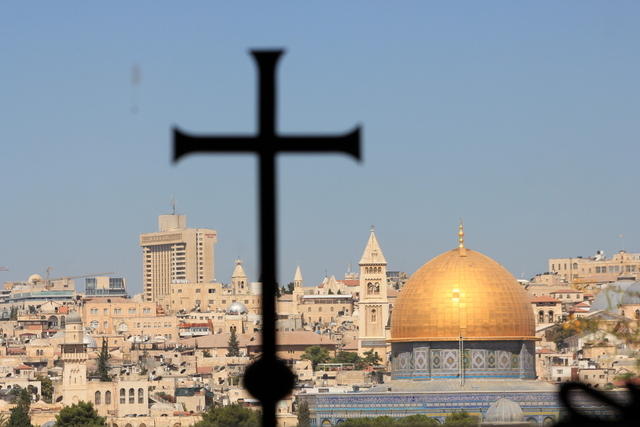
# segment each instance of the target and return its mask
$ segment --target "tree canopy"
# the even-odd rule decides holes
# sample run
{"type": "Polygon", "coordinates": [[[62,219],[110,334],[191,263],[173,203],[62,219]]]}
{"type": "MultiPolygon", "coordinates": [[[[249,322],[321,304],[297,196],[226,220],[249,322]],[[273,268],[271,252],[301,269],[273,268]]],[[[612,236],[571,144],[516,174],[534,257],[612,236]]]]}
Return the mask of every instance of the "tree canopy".
{"type": "Polygon", "coordinates": [[[11,409],[9,420],[8,420],[5,427],[33,427],[30,421],[29,412],[31,401],[31,394],[25,389],[20,389],[17,395],[16,406],[11,409]]]}
{"type": "Polygon", "coordinates": [[[100,381],[111,381],[112,378],[109,374],[109,369],[108,362],[111,357],[108,350],[108,342],[106,338],[103,338],[102,344],[101,351],[98,358],[98,362],[97,373],[100,378],[100,381]]]}
{"type": "Polygon", "coordinates": [[[222,407],[212,407],[202,415],[202,420],[194,425],[194,427],[259,427],[261,424],[260,412],[235,404],[222,407]]]}
{"type": "Polygon", "coordinates": [[[329,352],[326,348],[316,345],[305,348],[305,351],[301,357],[301,359],[306,360],[310,360],[314,370],[319,363],[324,363],[328,362],[331,358],[329,352]]]}
{"type": "Polygon", "coordinates": [[[226,355],[228,357],[236,357],[240,356],[239,344],[235,330],[236,329],[231,329],[231,332],[228,343],[228,351],[226,355]]]}
{"type": "Polygon", "coordinates": [[[297,410],[297,419],[298,423],[297,427],[311,427],[311,420],[309,408],[307,400],[302,400],[297,410]]]}
{"type": "Polygon", "coordinates": [[[81,401],[76,404],[64,407],[56,417],[55,427],[74,427],[81,426],[94,427],[105,426],[107,425],[104,417],[99,416],[92,403],[81,401]]]}
{"type": "Polygon", "coordinates": [[[53,385],[51,380],[48,375],[40,375],[35,378],[41,382],[41,394],[42,400],[47,403],[51,403],[52,401],[53,389],[53,385]]]}

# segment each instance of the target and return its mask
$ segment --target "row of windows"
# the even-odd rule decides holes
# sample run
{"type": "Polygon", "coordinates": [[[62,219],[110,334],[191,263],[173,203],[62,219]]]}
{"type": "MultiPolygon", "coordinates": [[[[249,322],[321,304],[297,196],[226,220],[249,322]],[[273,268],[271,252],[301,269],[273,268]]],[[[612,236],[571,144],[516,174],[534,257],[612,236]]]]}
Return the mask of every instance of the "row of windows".
{"type": "MultiPolygon", "coordinates": [[[[95,315],[99,314],[99,309],[95,308],[90,309],[90,314],[95,315]]],[[[129,308],[128,310],[128,314],[135,314],[137,313],[137,309],[135,308],[129,308]]],[[[120,308],[116,308],[113,310],[113,314],[122,314],[122,309],[120,308]]],[[[151,309],[149,308],[143,308],[143,313],[145,314],[149,314],[151,313],[151,309]]],[[[109,315],[108,308],[105,308],[104,307],[103,312],[104,315],[109,315]]]]}
{"type": "Polygon", "coordinates": [[[378,267],[380,266],[376,267],[365,267],[365,273],[373,274],[376,273],[381,273],[382,271],[382,267],[378,267]]]}
{"type": "MultiPolygon", "coordinates": [[[[612,265],[608,266],[595,266],[595,273],[608,273],[633,272],[640,271],[640,267],[636,265],[612,265]]],[[[551,264],[551,270],[553,271],[568,270],[568,263],[562,264],[551,264]]],[[[578,263],[574,263],[570,266],[572,270],[578,270],[579,268],[578,263]]],[[[592,268],[588,268],[588,273],[592,272],[592,268]]]]}

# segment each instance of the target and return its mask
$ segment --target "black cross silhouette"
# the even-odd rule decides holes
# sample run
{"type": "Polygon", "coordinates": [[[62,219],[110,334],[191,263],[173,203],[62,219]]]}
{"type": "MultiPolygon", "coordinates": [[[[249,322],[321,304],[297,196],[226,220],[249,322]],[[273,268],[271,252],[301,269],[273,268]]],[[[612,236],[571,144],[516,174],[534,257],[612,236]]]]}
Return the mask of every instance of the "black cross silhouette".
{"type": "Polygon", "coordinates": [[[276,92],[275,69],[283,50],[252,50],[251,54],[257,64],[259,73],[258,110],[258,133],[254,136],[221,135],[217,136],[191,136],[174,127],[174,162],[187,154],[199,152],[237,152],[256,153],[259,158],[259,190],[260,276],[263,286],[262,311],[263,320],[262,331],[262,357],[247,368],[244,378],[244,385],[253,396],[260,400],[262,406],[264,426],[275,425],[276,420],[275,415],[276,403],[292,391],[294,383],[294,376],[283,361],[276,357],[275,305],[277,253],[276,230],[276,170],[275,155],[280,152],[317,153],[342,152],[360,160],[360,126],[356,127],[352,132],[342,135],[295,135],[281,136],[276,133],[276,92]]]}

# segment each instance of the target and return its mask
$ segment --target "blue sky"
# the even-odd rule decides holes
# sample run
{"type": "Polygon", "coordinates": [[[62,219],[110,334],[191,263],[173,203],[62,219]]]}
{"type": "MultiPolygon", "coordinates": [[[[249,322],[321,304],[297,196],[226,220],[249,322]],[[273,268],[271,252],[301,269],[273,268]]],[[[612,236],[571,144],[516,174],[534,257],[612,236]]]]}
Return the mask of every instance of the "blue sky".
{"type": "Polygon", "coordinates": [[[279,69],[279,131],[284,132],[343,132],[360,123],[363,127],[364,161],[359,164],[341,155],[315,156],[286,155],[280,158],[280,282],[289,282],[298,263],[308,284],[316,284],[326,273],[342,276],[349,263],[356,265],[373,223],[391,268],[412,272],[430,258],[455,246],[457,219],[464,217],[468,246],[495,258],[519,278],[545,270],[547,257],[589,255],[596,250],[639,250],[637,181],[640,60],[638,56],[640,5],[636,2],[339,2],[188,2],[153,2],[2,4],[0,8],[0,96],[2,209],[0,216],[0,265],[9,267],[0,280],[19,280],[52,266],[54,276],[110,271],[126,276],[131,289],[139,292],[141,279],[138,233],[155,231],[157,214],[168,213],[172,195],[191,225],[218,229],[217,278],[228,282],[234,258],[242,256],[253,279],[256,275],[255,159],[250,156],[192,156],[175,165],[170,163],[170,128],[175,125],[193,132],[253,132],[255,128],[255,67],[247,52],[249,48],[286,47],[279,69]],[[140,66],[142,79],[135,91],[139,113],[132,113],[132,65],[140,66]]]}

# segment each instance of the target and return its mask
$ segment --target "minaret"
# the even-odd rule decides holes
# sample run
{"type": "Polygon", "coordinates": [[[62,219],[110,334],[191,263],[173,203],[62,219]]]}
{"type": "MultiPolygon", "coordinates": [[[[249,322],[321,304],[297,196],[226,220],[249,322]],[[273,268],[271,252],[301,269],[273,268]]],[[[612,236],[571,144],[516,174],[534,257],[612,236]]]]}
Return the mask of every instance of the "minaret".
{"type": "Polygon", "coordinates": [[[360,291],[358,307],[359,316],[359,349],[360,353],[371,350],[375,352],[386,362],[387,333],[386,329],[389,319],[389,306],[387,298],[387,263],[376,236],[374,226],[371,227],[370,235],[359,263],[360,269],[360,291]]]}
{"type": "Polygon", "coordinates": [[[248,284],[249,286],[248,278],[242,266],[243,262],[238,258],[235,262],[235,267],[231,278],[233,293],[236,294],[244,294],[248,293],[248,284]]]}
{"type": "Polygon", "coordinates": [[[62,387],[63,401],[62,401],[65,406],[71,405],[80,401],[87,401],[87,352],[86,345],[83,341],[84,335],[84,330],[81,318],[77,312],[73,312],[67,317],[65,327],[64,344],[61,344],[61,357],[64,362],[62,387]]]}

